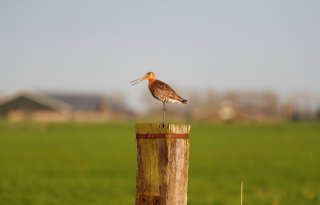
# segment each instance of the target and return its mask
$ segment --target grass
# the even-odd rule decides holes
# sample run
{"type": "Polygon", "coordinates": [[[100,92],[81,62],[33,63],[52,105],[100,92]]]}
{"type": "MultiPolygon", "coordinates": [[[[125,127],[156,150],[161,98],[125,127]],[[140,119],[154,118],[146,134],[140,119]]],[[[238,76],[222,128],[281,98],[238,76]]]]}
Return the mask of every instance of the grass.
{"type": "MultiPolygon", "coordinates": [[[[28,204],[32,205],[75,204],[80,205],[85,204],[96,205],[100,204],[123,205],[134,204],[135,190],[136,152],[133,124],[49,124],[45,125],[33,124],[10,124],[2,122],[0,126],[0,204],[9,205],[28,204]]],[[[243,198],[243,205],[263,205],[300,204],[306,205],[320,204],[320,126],[319,122],[305,123],[249,124],[218,124],[200,123],[192,124],[191,135],[188,205],[216,204],[240,204],[240,183],[244,181],[243,198]]]]}

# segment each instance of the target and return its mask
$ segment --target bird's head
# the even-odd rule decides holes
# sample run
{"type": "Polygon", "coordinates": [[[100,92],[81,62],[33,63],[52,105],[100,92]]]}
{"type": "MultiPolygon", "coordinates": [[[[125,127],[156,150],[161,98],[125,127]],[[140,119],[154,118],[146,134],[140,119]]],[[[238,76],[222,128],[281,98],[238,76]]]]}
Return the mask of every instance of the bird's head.
{"type": "Polygon", "coordinates": [[[140,78],[130,82],[132,86],[133,85],[136,84],[144,80],[149,79],[147,80],[152,80],[156,79],[156,77],[154,73],[152,72],[148,72],[146,75],[140,78]]]}

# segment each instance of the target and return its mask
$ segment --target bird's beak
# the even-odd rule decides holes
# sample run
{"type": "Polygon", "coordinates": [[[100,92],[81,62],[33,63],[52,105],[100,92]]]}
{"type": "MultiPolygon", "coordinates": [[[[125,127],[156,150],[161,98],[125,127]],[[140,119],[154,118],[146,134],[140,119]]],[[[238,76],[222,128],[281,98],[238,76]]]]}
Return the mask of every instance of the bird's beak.
{"type": "Polygon", "coordinates": [[[144,76],[140,78],[130,82],[132,84],[130,85],[134,85],[148,78],[146,77],[148,76],[144,76]]]}

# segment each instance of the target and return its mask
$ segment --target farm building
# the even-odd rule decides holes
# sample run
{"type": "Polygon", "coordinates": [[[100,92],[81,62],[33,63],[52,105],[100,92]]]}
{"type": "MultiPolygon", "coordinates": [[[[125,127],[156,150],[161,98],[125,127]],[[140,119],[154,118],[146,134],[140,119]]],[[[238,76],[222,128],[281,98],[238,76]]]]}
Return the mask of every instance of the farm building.
{"type": "Polygon", "coordinates": [[[134,114],[124,106],[114,102],[110,99],[104,96],[95,94],[78,94],[56,93],[25,92],[24,92],[20,92],[4,99],[0,105],[0,115],[9,120],[17,122],[18,121],[29,120],[41,122],[55,122],[78,121],[105,121],[119,119],[126,119],[131,117],[134,114]]]}

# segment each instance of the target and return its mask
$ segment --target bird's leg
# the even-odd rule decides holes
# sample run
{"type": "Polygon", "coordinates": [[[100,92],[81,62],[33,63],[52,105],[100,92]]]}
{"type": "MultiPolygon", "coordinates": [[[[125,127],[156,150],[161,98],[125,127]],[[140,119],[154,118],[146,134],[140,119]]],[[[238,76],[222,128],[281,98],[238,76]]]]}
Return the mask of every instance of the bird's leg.
{"type": "Polygon", "coordinates": [[[165,118],[166,106],[164,101],[163,104],[163,127],[165,123],[165,118]]]}

